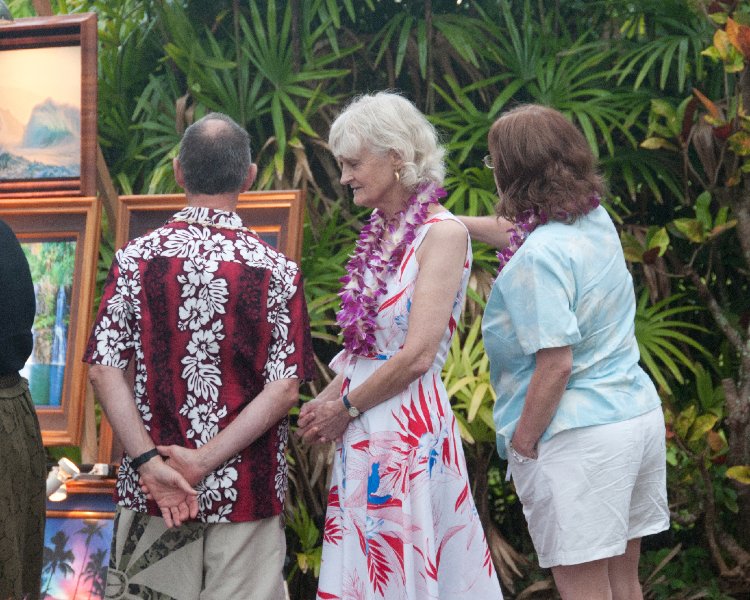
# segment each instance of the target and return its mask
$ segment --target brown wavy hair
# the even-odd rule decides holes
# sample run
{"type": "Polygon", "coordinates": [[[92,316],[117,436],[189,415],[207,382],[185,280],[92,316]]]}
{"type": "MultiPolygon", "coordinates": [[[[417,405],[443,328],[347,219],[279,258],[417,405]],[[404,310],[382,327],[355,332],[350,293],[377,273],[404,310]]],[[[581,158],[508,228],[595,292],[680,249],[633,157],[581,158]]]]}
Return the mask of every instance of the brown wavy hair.
{"type": "Polygon", "coordinates": [[[592,197],[605,195],[605,184],[597,169],[596,159],[581,131],[557,110],[540,105],[528,104],[516,107],[498,118],[491,127],[488,136],[488,145],[493,162],[495,180],[500,198],[495,210],[499,216],[513,220],[522,212],[530,210],[545,214],[549,220],[572,222],[592,209],[592,197]]]}

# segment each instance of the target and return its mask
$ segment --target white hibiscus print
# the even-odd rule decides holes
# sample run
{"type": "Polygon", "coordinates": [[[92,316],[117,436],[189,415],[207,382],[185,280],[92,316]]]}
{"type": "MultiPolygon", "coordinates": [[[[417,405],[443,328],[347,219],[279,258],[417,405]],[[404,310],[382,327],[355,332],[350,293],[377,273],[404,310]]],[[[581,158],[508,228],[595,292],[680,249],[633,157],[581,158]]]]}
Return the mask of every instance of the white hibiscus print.
{"type": "Polygon", "coordinates": [[[196,356],[186,356],[181,361],[185,366],[182,372],[182,377],[187,383],[188,388],[197,398],[208,399],[215,401],[218,399],[218,389],[221,385],[221,372],[219,368],[213,364],[201,362],[196,356]]]}
{"type": "Polygon", "coordinates": [[[295,344],[292,342],[287,344],[285,340],[277,340],[269,350],[269,357],[265,367],[266,375],[266,382],[273,381],[285,378],[292,378],[296,376],[297,370],[297,365],[291,365],[287,366],[285,362],[287,358],[295,353],[295,344]]]}
{"type": "Polygon", "coordinates": [[[190,260],[187,260],[184,264],[184,269],[187,274],[187,281],[196,286],[207,284],[213,279],[214,275],[218,269],[219,263],[214,260],[208,260],[202,256],[197,256],[190,260]]]}
{"type": "Polygon", "coordinates": [[[190,225],[186,230],[176,230],[170,233],[170,237],[165,240],[162,255],[168,257],[175,256],[183,258],[199,254],[202,243],[209,235],[209,230],[190,225]]]}
{"type": "Polygon", "coordinates": [[[107,313],[119,327],[129,329],[128,324],[128,320],[133,317],[134,309],[133,304],[120,293],[117,293],[112,296],[107,304],[107,313]]]}
{"type": "MultiPolygon", "coordinates": [[[[281,286],[273,284],[269,286],[267,300],[267,308],[272,308],[285,300],[285,292],[281,286]]],[[[278,280],[276,283],[278,284],[278,280]]]]}
{"type": "Polygon", "coordinates": [[[178,323],[178,328],[183,331],[188,328],[195,331],[203,327],[210,319],[209,309],[205,301],[200,300],[196,298],[188,298],[180,308],[178,312],[180,320],[178,323]]]}
{"type": "Polygon", "coordinates": [[[280,337],[284,339],[288,338],[288,328],[291,323],[291,321],[288,310],[285,308],[279,311],[276,316],[276,330],[274,333],[274,337],[280,337]]]}
{"type": "Polygon", "coordinates": [[[236,457],[231,459],[213,473],[218,481],[220,489],[223,490],[224,497],[231,500],[236,500],[237,492],[235,488],[233,487],[238,478],[238,473],[236,468],[232,465],[238,462],[238,458],[236,457]]]}
{"type": "Polygon", "coordinates": [[[158,236],[153,235],[142,239],[140,249],[141,247],[141,257],[143,260],[147,260],[151,259],[153,255],[158,255],[161,250],[160,240],[158,236]]]}
{"type": "Polygon", "coordinates": [[[232,241],[227,239],[225,236],[219,233],[216,233],[203,243],[204,250],[208,255],[209,259],[215,261],[224,261],[228,262],[234,260],[234,247],[232,241]]]}
{"type": "Polygon", "coordinates": [[[277,455],[278,467],[275,476],[275,491],[278,499],[283,502],[285,498],[286,492],[288,485],[288,467],[284,455],[280,453],[277,455]]]}
{"type": "Polygon", "coordinates": [[[213,514],[208,515],[205,519],[205,523],[226,523],[230,522],[229,517],[233,510],[233,504],[229,504],[218,507],[213,514]]]}
{"type": "Polygon", "coordinates": [[[130,244],[117,251],[116,256],[117,262],[124,271],[132,271],[136,269],[138,260],[141,258],[141,247],[136,244],[130,244]]]}
{"type": "Polygon", "coordinates": [[[214,318],[216,314],[225,314],[225,310],[224,306],[227,302],[228,298],[228,289],[226,279],[217,279],[202,287],[198,292],[198,298],[206,304],[210,318],[214,318]]]}
{"type": "Polygon", "coordinates": [[[219,414],[214,412],[211,405],[207,404],[198,404],[189,409],[187,416],[191,423],[191,428],[187,436],[191,438],[197,435],[200,439],[204,444],[218,433],[219,414]]]}
{"type": "Polygon", "coordinates": [[[211,330],[200,330],[193,333],[191,340],[187,346],[187,351],[199,361],[203,362],[210,358],[213,363],[216,364],[220,347],[216,339],[216,335],[211,330]]]}
{"type": "Polygon", "coordinates": [[[272,261],[268,256],[266,247],[251,238],[245,238],[243,239],[238,239],[237,245],[237,249],[241,257],[247,265],[267,268],[272,266],[272,261]]]}
{"type": "Polygon", "coordinates": [[[126,349],[126,338],[124,332],[113,329],[105,329],[97,332],[96,336],[97,342],[96,350],[98,362],[106,366],[110,366],[124,369],[127,365],[127,361],[121,357],[121,352],[126,349]]]}
{"type": "Polygon", "coordinates": [[[193,397],[188,395],[185,401],[178,411],[181,416],[187,416],[188,412],[197,404],[197,400],[193,397]]]}

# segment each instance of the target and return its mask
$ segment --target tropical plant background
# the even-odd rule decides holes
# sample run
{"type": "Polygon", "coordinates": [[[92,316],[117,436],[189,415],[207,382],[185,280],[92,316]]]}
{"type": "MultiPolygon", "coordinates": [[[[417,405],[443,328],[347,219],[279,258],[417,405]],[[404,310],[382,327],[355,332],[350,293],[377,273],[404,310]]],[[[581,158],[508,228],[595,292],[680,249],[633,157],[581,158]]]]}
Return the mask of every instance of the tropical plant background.
{"type": "MultiPolygon", "coordinates": [[[[311,398],[331,376],[325,365],[339,344],[334,323],[337,281],[364,215],[351,205],[325,141],[329,125],[344,102],[359,93],[389,88],[399,90],[415,102],[437,126],[448,149],[447,207],[460,214],[490,214],[496,199],[491,173],[482,167],[488,127],[501,112],[520,102],[538,102],[560,109],[583,130],[611,186],[605,204],[618,225],[638,296],[636,331],[644,365],[658,385],[667,419],[671,530],[643,541],[642,578],[646,598],[750,598],[750,159],[750,4],[740,0],[119,0],[51,0],[56,13],[95,11],[99,17],[99,142],[118,194],[171,192],[177,189],[169,166],[185,126],[211,109],[228,113],[251,132],[262,189],[304,188],[308,196],[302,261],[321,375],[304,393],[311,398]]],[[[475,495],[507,598],[555,598],[549,572],[538,570],[513,485],[504,481],[504,465],[495,452],[491,412],[493,399],[478,321],[493,278],[494,252],[477,244],[471,296],[444,374],[461,428],[475,495]]],[[[288,518],[288,580],[292,599],[314,599],[331,448],[307,448],[293,441],[288,518]]],[[[9,0],[15,17],[34,15],[38,0],[9,0]]],[[[105,227],[101,266],[106,271],[112,250],[112,237],[105,227]]]]}

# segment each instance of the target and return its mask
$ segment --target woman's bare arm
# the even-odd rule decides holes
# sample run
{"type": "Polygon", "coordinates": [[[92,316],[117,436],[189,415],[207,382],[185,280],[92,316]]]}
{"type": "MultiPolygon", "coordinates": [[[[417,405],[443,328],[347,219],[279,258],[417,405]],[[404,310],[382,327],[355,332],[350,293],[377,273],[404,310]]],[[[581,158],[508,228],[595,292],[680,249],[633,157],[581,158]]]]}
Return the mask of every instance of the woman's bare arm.
{"type": "Polygon", "coordinates": [[[496,216],[457,216],[467,228],[471,236],[472,240],[485,243],[499,250],[509,246],[509,230],[514,226],[511,222],[503,218],[496,216]]]}

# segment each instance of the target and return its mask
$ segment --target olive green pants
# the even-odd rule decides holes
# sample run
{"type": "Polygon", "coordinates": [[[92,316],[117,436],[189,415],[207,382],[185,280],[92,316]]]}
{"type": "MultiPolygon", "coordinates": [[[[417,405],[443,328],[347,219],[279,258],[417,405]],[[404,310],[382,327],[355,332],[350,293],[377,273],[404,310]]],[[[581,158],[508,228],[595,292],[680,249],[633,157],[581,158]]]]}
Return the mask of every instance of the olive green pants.
{"type": "Polygon", "coordinates": [[[24,599],[35,600],[39,597],[44,543],[46,459],[38,421],[26,380],[21,378],[18,383],[9,387],[0,387],[0,599],[24,599]]]}

